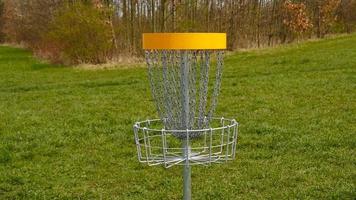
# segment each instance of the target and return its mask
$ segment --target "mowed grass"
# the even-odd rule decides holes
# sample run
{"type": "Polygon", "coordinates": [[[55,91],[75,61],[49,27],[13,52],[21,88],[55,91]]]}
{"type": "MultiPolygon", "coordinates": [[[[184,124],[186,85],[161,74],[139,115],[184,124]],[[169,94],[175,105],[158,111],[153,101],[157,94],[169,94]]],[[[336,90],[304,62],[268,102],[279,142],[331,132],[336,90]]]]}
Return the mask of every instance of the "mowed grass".
{"type": "MultiPolygon", "coordinates": [[[[256,51],[234,53],[226,57],[221,94],[216,116],[235,117],[240,123],[236,160],[226,164],[208,167],[194,166],[192,174],[193,199],[356,199],[356,34],[330,39],[256,51]]],[[[0,199],[182,199],[182,168],[147,167],[137,161],[132,126],[135,121],[157,116],[151,96],[145,68],[106,70],[85,70],[44,64],[32,57],[28,51],[2,46],[0,50],[0,199]]]]}

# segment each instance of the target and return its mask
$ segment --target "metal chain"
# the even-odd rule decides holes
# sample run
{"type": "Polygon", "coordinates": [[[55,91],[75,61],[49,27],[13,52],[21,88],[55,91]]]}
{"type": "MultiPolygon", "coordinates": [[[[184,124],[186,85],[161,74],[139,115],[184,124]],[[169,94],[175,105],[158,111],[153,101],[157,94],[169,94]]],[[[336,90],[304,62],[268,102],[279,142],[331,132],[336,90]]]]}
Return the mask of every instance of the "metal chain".
{"type": "MultiPolygon", "coordinates": [[[[191,50],[187,51],[183,50],[178,51],[170,50],[146,50],[145,52],[148,69],[148,73],[152,95],[155,102],[160,117],[165,123],[166,129],[197,129],[208,128],[216,108],[218,94],[219,96],[221,82],[223,61],[223,51],[207,51],[191,50]],[[216,61],[215,79],[209,79],[209,72],[215,68],[210,66],[212,55],[216,56],[216,61]],[[184,113],[183,105],[189,106],[189,113],[184,113]],[[209,85],[213,85],[213,89],[211,94],[209,94],[209,85]],[[186,71],[182,71],[183,67],[188,67],[186,71]],[[183,73],[188,80],[183,80],[183,73]],[[190,100],[186,103],[185,98],[190,100]],[[183,95],[189,95],[187,98],[183,95]]],[[[184,136],[176,135],[181,138],[184,136]]]]}
{"type": "Polygon", "coordinates": [[[157,88],[155,84],[156,80],[155,81],[154,70],[155,64],[153,59],[154,55],[152,54],[155,54],[154,51],[148,50],[145,51],[146,62],[148,66],[148,75],[150,84],[151,92],[152,96],[155,101],[157,110],[161,118],[162,118],[161,113],[162,115],[162,110],[160,106],[159,97],[158,98],[159,93],[156,90],[157,88]]]}
{"type": "Polygon", "coordinates": [[[207,117],[208,122],[210,122],[213,114],[215,111],[218,100],[218,96],[220,92],[222,75],[223,59],[223,51],[218,51],[216,55],[217,57],[217,62],[216,77],[213,94],[211,100],[211,106],[207,117]]]}
{"type": "Polygon", "coordinates": [[[204,128],[204,120],[206,113],[205,114],[207,100],[208,92],[209,73],[210,61],[210,52],[206,51],[207,52],[201,51],[201,57],[200,72],[199,101],[199,108],[198,123],[198,127],[199,129],[204,128]]]}
{"type": "Polygon", "coordinates": [[[189,84],[189,89],[190,103],[189,101],[190,109],[190,114],[189,125],[190,129],[194,128],[195,123],[196,107],[196,97],[197,89],[196,80],[197,72],[196,74],[197,62],[197,51],[191,51],[189,55],[191,55],[190,60],[189,77],[190,75],[189,84]]]}
{"type": "Polygon", "coordinates": [[[163,86],[164,90],[163,92],[164,96],[163,101],[164,99],[164,104],[167,116],[164,117],[168,120],[165,120],[169,123],[167,124],[170,128],[172,125],[172,120],[169,119],[172,119],[172,97],[173,97],[171,89],[169,80],[168,79],[168,66],[167,51],[165,50],[163,50],[161,54],[162,55],[161,60],[162,60],[163,82],[163,86]]]}

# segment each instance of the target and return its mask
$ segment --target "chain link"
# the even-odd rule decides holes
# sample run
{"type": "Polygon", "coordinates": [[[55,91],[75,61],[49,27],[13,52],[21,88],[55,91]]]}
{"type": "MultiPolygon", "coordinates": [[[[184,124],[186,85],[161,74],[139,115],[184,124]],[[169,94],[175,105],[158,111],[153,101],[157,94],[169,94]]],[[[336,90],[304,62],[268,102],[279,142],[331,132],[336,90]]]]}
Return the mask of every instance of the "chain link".
{"type": "MultiPolygon", "coordinates": [[[[146,50],[145,54],[148,67],[148,73],[152,95],[156,105],[159,116],[165,123],[166,129],[197,129],[208,128],[216,108],[217,102],[217,98],[220,92],[223,62],[223,51],[208,51],[190,50],[186,51],[182,50],[178,51],[168,50],[146,50]],[[183,67],[188,66],[188,81],[183,81],[183,67]],[[187,102],[184,101],[189,98],[189,113],[185,113],[183,107],[187,102]],[[209,74],[215,68],[215,79],[210,79],[209,74]],[[211,67],[211,64],[216,57],[216,67],[211,67]],[[185,90],[183,88],[187,89],[188,98],[183,93],[185,90]],[[213,86],[213,90],[209,90],[209,85],[213,86]],[[186,122],[188,127],[182,123],[186,122]],[[212,91],[211,95],[208,91],[212,91]],[[184,119],[187,115],[188,119],[184,119]]],[[[181,135],[176,136],[180,138],[185,137],[181,135]]],[[[197,137],[198,135],[191,137],[197,137]]]]}

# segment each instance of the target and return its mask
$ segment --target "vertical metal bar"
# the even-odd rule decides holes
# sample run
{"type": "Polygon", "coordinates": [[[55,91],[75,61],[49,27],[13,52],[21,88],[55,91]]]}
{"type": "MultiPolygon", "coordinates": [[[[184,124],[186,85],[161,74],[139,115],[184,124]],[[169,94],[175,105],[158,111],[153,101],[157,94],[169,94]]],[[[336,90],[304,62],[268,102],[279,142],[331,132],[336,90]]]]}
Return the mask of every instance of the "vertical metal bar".
{"type": "MultiPolygon", "coordinates": [[[[208,149],[207,144],[207,132],[205,129],[204,134],[204,148],[203,152],[204,152],[208,149]]],[[[206,117],[204,117],[204,120],[203,122],[205,125],[206,121],[206,117]]]]}
{"type": "Polygon", "coordinates": [[[163,129],[161,130],[162,144],[162,150],[164,163],[165,167],[167,167],[166,152],[166,138],[165,129],[163,129]]]}
{"type": "MultiPolygon", "coordinates": [[[[186,51],[182,52],[183,56],[182,60],[183,62],[181,66],[181,85],[182,105],[182,124],[184,129],[188,129],[189,129],[189,74],[188,53],[189,52],[186,51]]],[[[183,199],[186,200],[190,200],[191,198],[191,168],[189,164],[189,134],[188,130],[187,130],[186,134],[186,138],[182,141],[183,145],[183,154],[185,158],[185,163],[183,171],[183,199]]]]}
{"type": "MultiPolygon", "coordinates": [[[[224,152],[223,151],[223,145],[222,145],[224,141],[224,134],[225,128],[222,129],[221,132],[221,141],[220,145],[221,143],[220,153],[224,152]]],[[[222,116],[221,120],[221,124],[223,128],[224,126],[225,122],[224,118],[222,116]]]]}
{"type": "Polygon", "coordinates": [[[207,132],[205,129],[204,134],[204,146],[203,151],[204,153],[207,149],[207,132]]]}
{"type": "Polygon", "coordinates": [[[138,157],[138,159],[141,163],[141,150],[139,140],[138,131],[138,127],[136,123],[133,127],[135,136],[135,140],[137,151],[138,157]]]}
{"type": "Polygon", "coordinates": [[[146,133],[146,129],[148,128],[144,127],[143,130],[144,143],[146,158],[146,162],[148,162],[148,148],[147,150],[148,146],[147,148],[147,143],[146,139],[147,141],[146,133]]]}
{"type": "MultiPolygon", "coordinates": [[[[166,130],[168,129],[167,124],[167,118],[164,118],[164,130],[166,130]]],[[[167,144],[167,142],[166,131],[165,132],[165,138],[164,143],[165,147],[169,146],[167,144]]],[[[167,147],[165,150],[165,154],[166,153],[168,152],[167,147]]]]}
{"type": "Polygon", "coordinates": [[[236,148],[237,144],[238,132],[238,124],[235,120],[234,122],[235,123],[234,128],[234,141],[233,150],[232,155],[233,153],[233,159],[235,159],[236,148]]]}
{"type": "Polygon", "coordinates": [[[152,158],[151,144],[150,141],[151,140],[150,137],[148,129],[146,129],[147,142],[148,148],[148,152],[149,158],[152,158]]]}
{"type": "Polygon", "coordinates": [[[227,140],[226,145],[226,149],[225,162],[227,162],[228,158],[229,147],[230,137],[229,139],[230,135],[230,130],[231,126],[229,124],[228,129],[227,140]]]}
{"type": "Polygon", "coordinates": [[[189,161],[190,148],[189,147],[189,132],[187,129],[186,134],[186,138],[183,142],[183,146],[185,159],[185,163],[183,171],[183,199],[186,200],[191,200],[191,167],[189,161]]]}

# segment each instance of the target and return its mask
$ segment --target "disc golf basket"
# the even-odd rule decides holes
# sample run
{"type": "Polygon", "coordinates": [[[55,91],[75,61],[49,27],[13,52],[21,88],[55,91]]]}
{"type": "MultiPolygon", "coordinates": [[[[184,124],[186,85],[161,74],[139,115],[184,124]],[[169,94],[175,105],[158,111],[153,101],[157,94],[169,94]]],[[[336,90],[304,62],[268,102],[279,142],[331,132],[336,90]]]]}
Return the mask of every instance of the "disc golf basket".
{"type": "Polygon", "coordinates": [[[213,117],[216,106],[221,84],[224,50],[226,46],[226,34],[222,33],[145,33],[143,37],[143,46],[148,67],[148,73],[152,95],[160,118],[147,120],[135,123],[134,128],[135,139],[139,161],[151,165],[162,165],[167,168],[177,165],[183,165],[183,199],[191,199],[191,165],[209,165],[216,163],[226,162],[235,158],[235,154],[238,134],[237,128],[239,124],[233,119],[226,119],[222,117],[213,117]]]}

